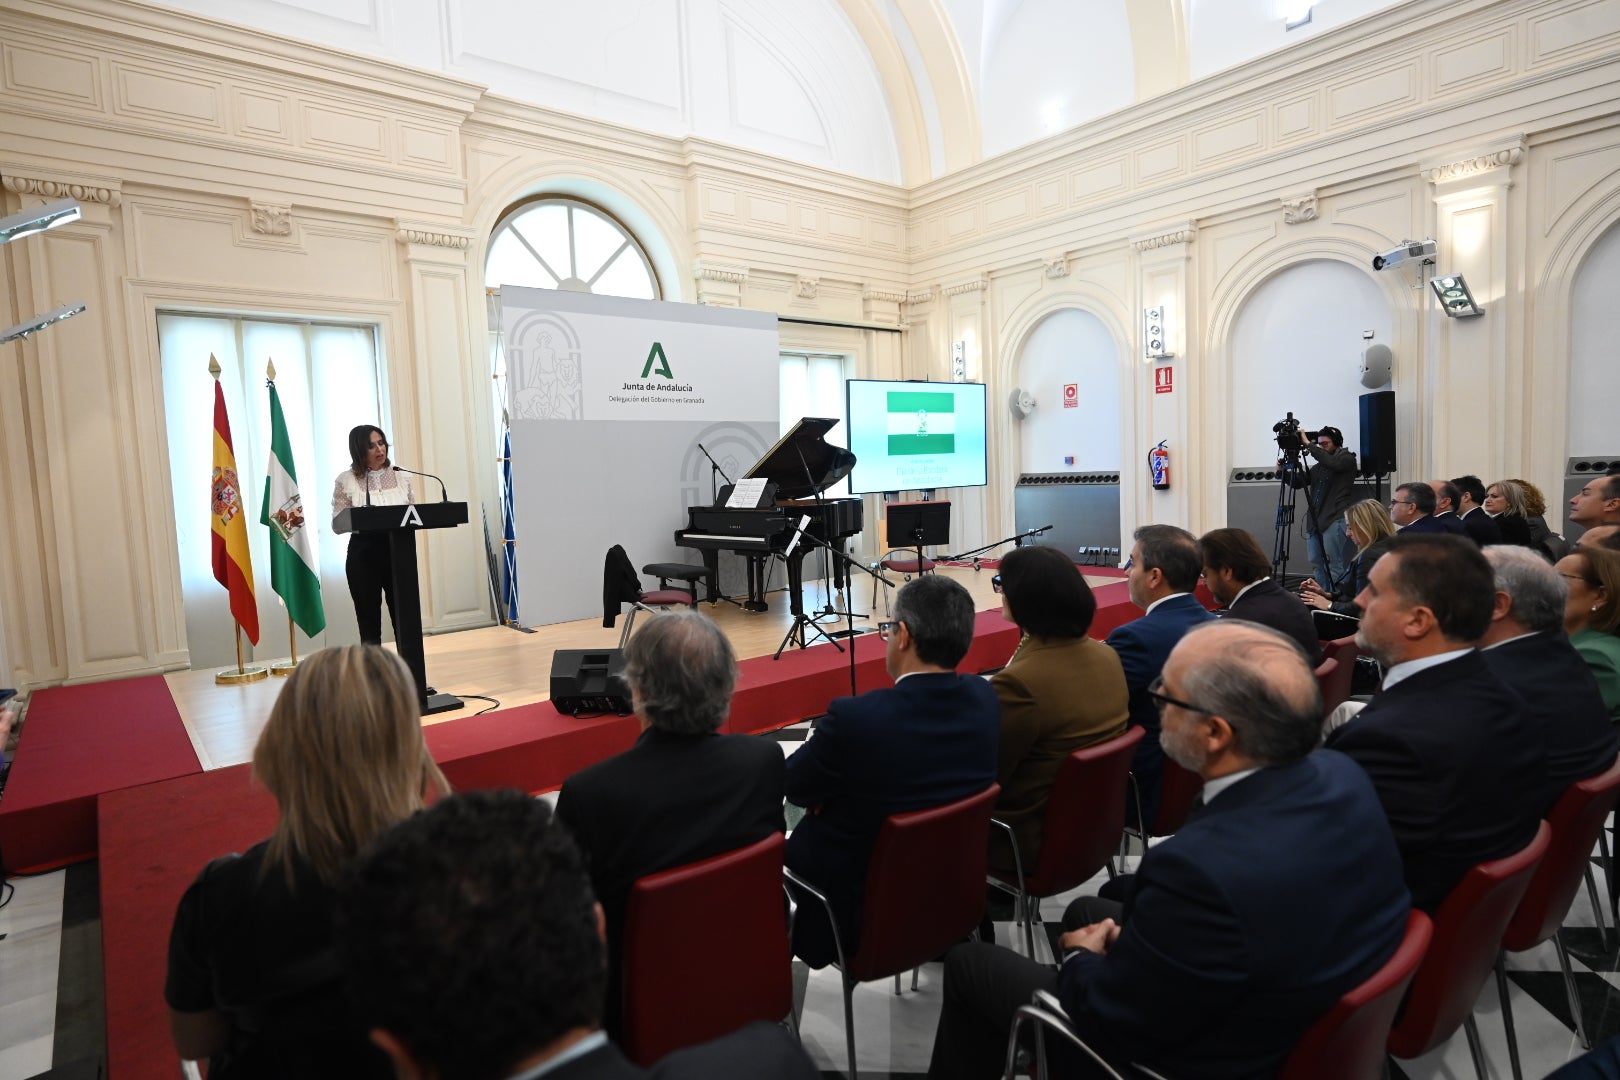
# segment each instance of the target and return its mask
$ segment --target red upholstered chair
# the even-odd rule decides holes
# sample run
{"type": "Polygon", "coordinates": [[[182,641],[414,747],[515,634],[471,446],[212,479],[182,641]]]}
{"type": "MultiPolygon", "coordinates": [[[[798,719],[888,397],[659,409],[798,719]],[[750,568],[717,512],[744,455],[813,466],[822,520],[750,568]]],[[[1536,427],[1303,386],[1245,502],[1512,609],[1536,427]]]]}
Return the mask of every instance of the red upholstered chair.
{"type": "MultiPolygon", "coordinates": [[[[1144,851],[1148,838],[1172,835],[1184,824],[1193,804],[1203,789],[1203,779],[1199,774],[1186,769],[1166,757],[1163,763],[1160,791],[1160,804],[1156,817],[1146,830],[1138,826],[1128,826],[1128,830],[1143,840],[1144,851]]],[[[1137,800],[1137,819],[1141,819],[1140,792],[1136,790],[1133,776],[1133,795],[1137,800]]]]}
{"type": "MultiPolygon", "coordinates": [[[[661,589],[653,591],[643,591],[640,586],[640,579],[623,547],[615,544],[607,552],[604,565],[604,628],[613,627],[623,604],[632,605],[619,640],[619,648],[624,648],[632,632],[635,616],[638,611],[651,611],[657,607],[680,606],[696,607],[695,592],[676,589],[661,589]]],[[[649,573],[654,567],[669,570],[674,564],[650,564],[649,573]]]]}
{"type": "Polygon", "coordinates": [[[1278,1080],[1379,1080],[1385,1073],[1386,1045],[1395,1016],[1433,936],[1433,923],[1424,912],[1412,910],[1403,941],[1387,962],[1363,983],[1347,993],[1306,1031],[1283,1065],[1278,1080]]]}
{"type": "Polygon", "coordinates": [[[1124,833],[1129,775],[1135,749],[1145,734],[1141,727],[1131,727],[1115,739],[1070,753],[1061,765],[1050,792],[1045,814],[1042,844],[1036,864],[1025,873],[1012,826],[992,818],[992,824],[1004,831],[1014,855],[1015,876],[992,873],[992,881],[1013,888],[1020,922],[1024,925],[1027,956],[1035,957],[1033,924],[1040,921],[1038,900],[1074,889],[1108,865],[1124,833]]]}
{"type": "Polygon", "coordinates": [[[900,973],[910,969],[916,969],[977,930],[984,908],[990,818],[1000,787],[994,783],[978,794],[931,809],[892,815],[882,825],[870,857],[863,903],[861,941],[853,955],[846,953],[829,900],[814,884],[784,868],[784,877],[822,904],[831,923],[842,979],[849,1080],[857,1080],[851,994],[858,983],[894,976],[898,994],[900,973]]]}
{"type": "Polygon", "coordinates": [[[728,1034],[757,1019],[776,1023],[792,1015],[793,997],[790,943],[782,884],[783,835],[777,832],[747,847],[640,878],[630,891],[624,932],[623,965],[624,1040],[628,1056],[646,1067],[673,1051],[728,1034]]]}
{"type": "Polygon", "coordinates": [[[1323,699],[1324,716],[1349,698],[1358,650],[1354,636],[1332,640],[1324,645],[1322,665],[1315,670],[1323,699]],[[1335,663],[1333,668],[1326,667],[1330,662],[1335,663]]]}
{"type": "Polygon", "coordinates": [[[1414,979],[1403,1012],[1389,1035],[1388,1050],[1396,1058],[1413,1058],[1428,1052],[1448,1040],[1460,1025],[1465,1029],[1478,1080],[1488,1079],[1472,1008],[1494,965],[1505,933],[1549,844],[1552,830],[1542,821],[1534,840],[1514,855],[1475,866],[1452,891],[1434,917],[1434,937],[1414,979]]]}
{"type": "MultiPolygon", "coordinates": [[[[1503,952],[1522,952],[1550,939],[1554,945],[1562,971],[1567,997],[1582,1046],[1591,1049],[1567,953],[1558,932],[1584,878],[1600,929],[1602,924],[1601,908],[1590,875],[1590,857],[1602,826],[1620,798],[1620,760],[1603,773],[1571,785],[1550,811],[1546,823],[1552,832],[1550,844],[1503,936],[1501,945],[1503,952]]],[[[1499,953],[1495,969],[1514,1076],[1520,1076],[1520,1066],[1503,959],[1499,953]]]]}

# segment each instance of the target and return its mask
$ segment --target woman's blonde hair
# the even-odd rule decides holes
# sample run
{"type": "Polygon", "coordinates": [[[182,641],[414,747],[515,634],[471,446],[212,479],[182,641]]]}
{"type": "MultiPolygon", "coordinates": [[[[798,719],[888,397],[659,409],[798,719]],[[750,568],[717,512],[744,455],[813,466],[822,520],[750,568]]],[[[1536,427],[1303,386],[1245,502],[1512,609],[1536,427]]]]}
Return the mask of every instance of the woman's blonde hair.
{"type": "Polygon", "coordinates": [[[303,661],[283,686],[253,753],[253,772],[280,805],[280,818],[269,843],[266,867],[282,866],[291,882],[295,865],[302,860],[326,883],[335,882],[345,862],[388,828],[421,808],[428,791],[448,792],[448,784],[426,750],[413,676],[399,656],[375,646],[353,645],[322,649],[303,661]]]}
{"type": "Polygon", "coordinates": [[[1365,538],[1365,542],[1356,552],[1356,557],[1360,556],[1373,544],[1382,539],[1394,536],[1396,530],[1387,506],[1374,499],[1366,499],[1353,504],[1346,512],[1347,521],[1365,538]]]}
{"type": "MultiPolygon", "coordinates": [[[[1508,479],[1492,483],[1489,487],[1495,488],[1508,505],[1508,509],[1504,513],[1526,518],[1536,516],[1530,511],[1531,501],[1524,482],[1516,480],[1508,479]]],[[[1545,508],[1544,504],[1540,512],[1544,512],[1545,508]]]]}
{"type": "Polygon", "coordinates": [[[1518,485],[1523,491],[1526,517],[1543,517],[1548,509],[1545,497],[1539,488],[1529,481],[1519,478],[1512,478],[1508,482],[1518,485]]]}

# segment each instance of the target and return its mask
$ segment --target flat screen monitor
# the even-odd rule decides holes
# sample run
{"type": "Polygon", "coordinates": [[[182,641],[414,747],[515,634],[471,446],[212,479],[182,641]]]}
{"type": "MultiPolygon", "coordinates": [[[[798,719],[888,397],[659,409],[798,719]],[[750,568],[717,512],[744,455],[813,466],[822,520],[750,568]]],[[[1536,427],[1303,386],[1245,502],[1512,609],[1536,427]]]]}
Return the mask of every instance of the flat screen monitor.
{"type": "Polygon", "coordinates": [[[987,397],[985,384],[863,380],[848,380],[846,388],[849,448],[857,458],[849,479],[852,494],[894,491],[983,486],[987,484],[987,397]]]}

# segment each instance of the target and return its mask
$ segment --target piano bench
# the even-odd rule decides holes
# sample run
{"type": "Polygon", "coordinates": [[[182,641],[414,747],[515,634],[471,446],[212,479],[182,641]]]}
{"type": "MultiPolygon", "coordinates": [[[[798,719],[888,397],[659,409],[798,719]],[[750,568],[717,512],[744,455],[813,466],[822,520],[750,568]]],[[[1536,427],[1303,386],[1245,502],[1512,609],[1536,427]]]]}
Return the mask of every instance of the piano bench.
{"type": "Polygon", "coordinates": [[[906,559],[886,558],[881,561],[882,567],[887,570],[909,576],[934,571],[937,565],[934,560],[925,556],[921,559],[920,568],[918,559],[914,556],[906,559]]]}
{"type": "Polygon", "coordinates": [[[696,593],[696,582],[708,582],[709,572],[705,566],[685,563],[652,563],[644,565],[641,569],[643,574],[659,579],[659,590],[666,590],[670,588],[669,581],[686,582],[686,591],[696,593]]]}

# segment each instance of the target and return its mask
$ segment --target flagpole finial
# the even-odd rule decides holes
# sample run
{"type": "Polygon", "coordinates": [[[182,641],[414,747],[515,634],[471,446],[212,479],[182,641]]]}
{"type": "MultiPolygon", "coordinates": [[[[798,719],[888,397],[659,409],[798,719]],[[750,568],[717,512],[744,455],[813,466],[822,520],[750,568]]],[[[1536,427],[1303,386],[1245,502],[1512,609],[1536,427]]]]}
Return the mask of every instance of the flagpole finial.
{"type": "Polygon", "coordinates": [[[276,377],[276,371],[274,367],[273,360],[267,358],[266,375],[269,380],[274,381],[276,377]]]}
{"type": "Polygon", "coordinates": [[[222,372],[222,368],[218,362],[216,357],[211,352],[209,363],[209,371],[216,381],[220,378],[222,372]]]}

